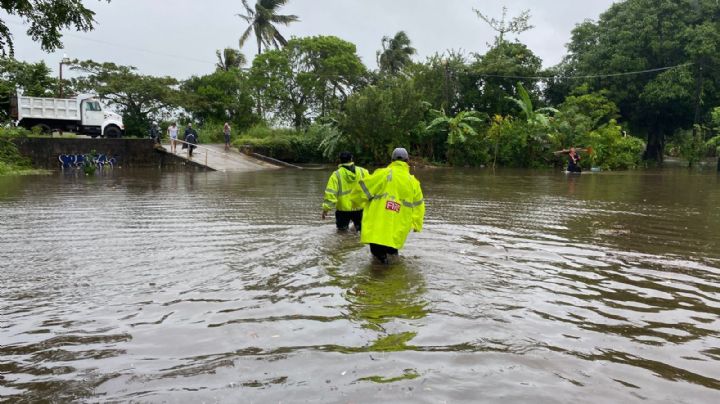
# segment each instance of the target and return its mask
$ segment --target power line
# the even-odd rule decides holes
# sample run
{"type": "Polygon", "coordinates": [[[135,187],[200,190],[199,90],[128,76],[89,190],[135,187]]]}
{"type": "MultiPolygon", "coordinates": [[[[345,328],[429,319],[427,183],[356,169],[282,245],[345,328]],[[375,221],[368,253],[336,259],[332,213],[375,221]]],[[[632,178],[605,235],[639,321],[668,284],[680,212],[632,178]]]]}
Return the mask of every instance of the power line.
{"type": "Polygon", "coordinates": [[[482,77],[502,78],[515,79],[548,80],[549,79],[581,79],[598,78],[613,77],[633,75],[657,72],[664,71],[680,67],[692,65],[692,63],[686,63],[673,66],[663,67],[643,70],[627,72],[613,73],[590,75],[563,76],[559,75],[552,76],[523,76],[501,75],[483,74],[478,76],[482,77]]]}
{"type": "MultiPolygon", "coordinates": [[[[62,33],[63,36],[71,37],[77,39],[101,44],[108,45],[124,49],[167,57],[199,63],[215,65],[215,62],[211,62],[207,60],[197,59],[185,56],[178,55],[141,48],[129,46],[122,44],[96,39],[89,38],[71,33],[62,33]]],[[[22,22],[16,21],[8,18],[7,22],[13,25],[20,26],[26,26],[22,22]]]]}
{"type": "MultiPolygon", "coordinates": [[[[482,74],[478,77],[493,78],[520,79],[537,80],[562,79],[585,79],[615,77],[642,74],[665,71],[676,68],[692,65],[694,63],[687,63],[677,65],[636,71],[615,73],[588,75],[564,76],[560,75],[542,76],[522,76],[508,75],[482,74]]],[[[215,62],[162,52],[155,51],[142,48],[133,47],[117,43],[101,40],[88,38],[70,33],[64,33],[62,35],[86,41],[108,45],[135,51],[199,63],[216,65],[215,62]]],[[[24,26],[25,24],[10,19],[8,22],[13,25],[24,26]]]]}
{"type": "Polygon", "coordinates": [[[167,57],[195,62],[199,63],[208,64],[215,64],[215,62],[211,62],[206,60],[197,59],[184,56],[177,55],[140,48],[132,47],[120,44],[102,40],[87,38],[81,36],[68,33],[64,33],[63,36],[72,37],[78,39],[102,44],[114,46],[130,50],[152,54],[167,57]]]}

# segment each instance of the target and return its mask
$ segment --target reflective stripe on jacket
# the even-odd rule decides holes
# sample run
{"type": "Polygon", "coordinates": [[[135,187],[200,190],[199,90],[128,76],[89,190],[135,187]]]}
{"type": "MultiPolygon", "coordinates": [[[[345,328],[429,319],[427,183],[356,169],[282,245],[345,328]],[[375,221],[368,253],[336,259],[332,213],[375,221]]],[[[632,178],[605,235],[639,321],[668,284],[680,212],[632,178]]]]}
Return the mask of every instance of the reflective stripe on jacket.
{"type": "Polygon", "coordinates": [[[402,248],[409,232],[413,229],[418,232],[422,230],[425,210],[423,195],[419,181],[410,173],[408,164],[402,161],[394,161],[388,167],[376,170],[372,175],[358,182],[358,186],[353,189],[351,196],[352,202],[364,208],[362,223],[361,241],[366,244],[370,243],[382,245],[398,249],[402,248]]]}
{"type": "Polygon", "coordinates": [[[326,186],[324,202],[322,207],[325,212],[334,209],[341,211],[354,211],[361,210],[362,207],[352,204],[350,197],[351,190],[356,186],[358,180],[367,177],[370,173],[365,169],[358,166],[354,166],[354,172],[350,169],[355,165],[353,163],[339,165],[337,170],[331,175],[326,186]]]}

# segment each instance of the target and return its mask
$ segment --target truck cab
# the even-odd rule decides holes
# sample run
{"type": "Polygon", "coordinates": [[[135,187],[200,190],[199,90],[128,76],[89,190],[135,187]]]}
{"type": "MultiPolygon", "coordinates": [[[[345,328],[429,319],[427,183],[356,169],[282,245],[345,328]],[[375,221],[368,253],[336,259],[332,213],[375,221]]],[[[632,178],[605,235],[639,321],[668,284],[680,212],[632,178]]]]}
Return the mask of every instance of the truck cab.
{"type": "Polygon", "coordinates": [[[80,123],[80,131],[93,137],[97,136],[110,137],[119,137],[123,134],[124,127],[121,116],[113,112],[107,111],[99,101],[93,98],[89,98],[80,100],[80,112],[81,116],[80,123]]]}

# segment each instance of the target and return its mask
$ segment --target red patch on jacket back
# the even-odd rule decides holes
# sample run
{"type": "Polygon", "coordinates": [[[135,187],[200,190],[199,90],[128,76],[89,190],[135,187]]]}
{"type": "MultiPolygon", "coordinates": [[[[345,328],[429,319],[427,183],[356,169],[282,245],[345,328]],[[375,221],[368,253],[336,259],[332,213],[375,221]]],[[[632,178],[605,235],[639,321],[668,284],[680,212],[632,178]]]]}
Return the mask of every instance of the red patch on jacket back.
{"type": "Polygon", "coordinates": [[[402,206],[398,203],[393,201],[387,201],[386,204],[386,210],[390,210],[392,211],[399,212],[401,207],[402,206]]]}

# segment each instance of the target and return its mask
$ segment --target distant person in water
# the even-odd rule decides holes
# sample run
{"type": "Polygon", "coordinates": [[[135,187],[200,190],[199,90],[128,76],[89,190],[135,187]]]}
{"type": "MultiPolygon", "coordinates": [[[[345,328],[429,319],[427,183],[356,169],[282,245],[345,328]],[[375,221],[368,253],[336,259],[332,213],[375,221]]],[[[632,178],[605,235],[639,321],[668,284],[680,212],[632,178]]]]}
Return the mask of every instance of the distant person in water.
{"type": "Polygon", "coordinates": [[[385,168],[378,169],[371,175],[359,181],[357,186],[352,190],[351,199],[353,203],[364,208],[362,223],[361,242],[369,244],[371,253],[382,263],[388,263],[388,255],[398,255],[398,250],[403,247],[410,229],[418,232],[422,231],[425,209],[421,187],[419,182],[410,172],[408,152],[403,148],[396,148],[392,154],[392,162],[385,168]]]}
{"type": "Polygon", "coordinates": [[[361,230],[363,211],[361,206],[352,203],[350,196],[351,192],[359,180],[369,176],[369,172],[365,169],[354,164],[352,154],[348,152],[341,152],[339,155],[339,164],[338,169],[331,174],[326,187],[324,201],[322,207],[322,218],[325,219],[329,211],[335,210],[336,225],[338,230],[348,230],[350,221],[354,223],[355,232],[361,230]]]}
{"type": "Polygon", "coordinates": [[[579,164],[580,162],[580,157],[575,148],[571,146],[568,156],[568,164],[567,171],[573,173],[580,173],[582,170],[579,164]]]}

